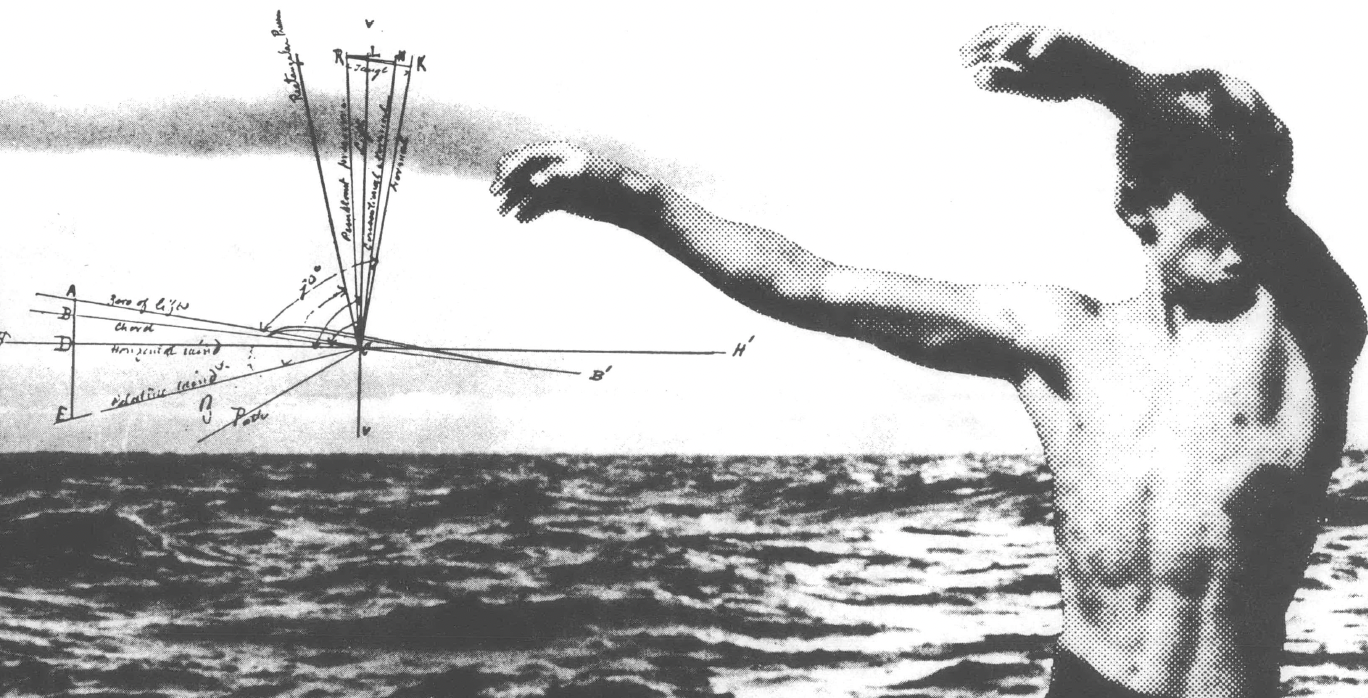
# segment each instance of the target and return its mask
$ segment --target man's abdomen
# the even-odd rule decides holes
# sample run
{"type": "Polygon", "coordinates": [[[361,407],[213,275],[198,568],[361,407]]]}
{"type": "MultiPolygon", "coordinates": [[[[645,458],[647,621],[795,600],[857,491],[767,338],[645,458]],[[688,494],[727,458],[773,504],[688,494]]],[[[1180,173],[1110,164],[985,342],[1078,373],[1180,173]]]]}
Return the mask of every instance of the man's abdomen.
{"type": "Polygon", "coordinates": [[[1057,535],[1065,615],[1063,645],[1108,676],[1137,691],[1159,695],[1256,696],[1277,683],[1277,653],[1283,641],[1283,616],[1303,569],[1310,518],[1299,469],[1277,464],[1204,463],[1200,466],[1170,462],[1168,469],[1155,466],[1071,483],[1067,473],[1057,491],[1057,535]]]}

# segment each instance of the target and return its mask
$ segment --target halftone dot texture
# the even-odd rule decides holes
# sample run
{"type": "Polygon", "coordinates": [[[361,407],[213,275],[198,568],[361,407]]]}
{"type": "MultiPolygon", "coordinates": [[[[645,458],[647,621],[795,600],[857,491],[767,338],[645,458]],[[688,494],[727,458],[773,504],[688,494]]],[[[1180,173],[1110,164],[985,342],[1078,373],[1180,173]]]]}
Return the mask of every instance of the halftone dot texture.
{"type": "Polygon", "coordinates": [[[1196,70],[1177,74],[1144,76],[1139,85],[1141,102],[1133,113],[1124,115],[1116,144],[1119,170],[1116,205],[1118,214],[1135,228],[1145,242],[1152,242],[1153,233],[1142,225],[1146,210],[1167,200],[1176,191],[1188,193],[1209,208],[1270,208],[1283,202],[1290,185],[1293,167],[1293,146],[1289,131],[1250,84],[1212,70],[1196,70]]]}
{"type": "Polygon", "coordinates": [[[1055,474],[1056,532],[1065,620],[1049,695],[1055,698],[1125,696],[1269,696],[1277,694],[1286,609],[1302,579],[1328,474],[1343,443],[1344,390],[1362,338],[1362,313],[1356,293],[1310,229],[1285,208],[1294,155],[1290,133],[1250,84],[1208,69],[1156,76],[1135,70],[1082,39],[1040,28],[999,24],[965,44],[964,59],[982,88],[1056,101],[1083,96],[1108,106],[1119,119],[1116,211],[1141,238],[1159,275],[1164,332],[1146,335],[1143,299],[1066,319],[1060,342],[1064,377],[1052,398],[1033,399],[1023,390],[1055,474]],[[1338,318],[1352,331],[1334,330],[1338,318]]]}
{"type": "Polygon", "coordinates": [[[1357,292],[1313,233],[1284,206],[1292,171],[1292,143],[1287,129],[1248,84],[1210,70],[1147,76],[1076,36],[1032,27],[999,24],[968,42],[961,55],[982,87],[1052,101],[1088,97],[1108,106],[1119,117],[1117,210],[1145,242],[1157,286],[1126,302],[1104,305],[1060,288],[957,284],[830,263],[769,230],[721,219],[647,177],[567,143],[535,143],[503,158],[491,190],[524,222],[557,209],[626,228],[657,244],[731,297],[758,311],[801,327],[862,339],[924,366],[1013,380],[1036,424],[1054,475],[1055,533],[1064,623],[1050,695],[1056,698],[1126,696],[1252,698],[1277,692],[1286,612],[1303,575],[1327,478],[1343,446],[1347,381],[1364,334],[1357,292]]]}

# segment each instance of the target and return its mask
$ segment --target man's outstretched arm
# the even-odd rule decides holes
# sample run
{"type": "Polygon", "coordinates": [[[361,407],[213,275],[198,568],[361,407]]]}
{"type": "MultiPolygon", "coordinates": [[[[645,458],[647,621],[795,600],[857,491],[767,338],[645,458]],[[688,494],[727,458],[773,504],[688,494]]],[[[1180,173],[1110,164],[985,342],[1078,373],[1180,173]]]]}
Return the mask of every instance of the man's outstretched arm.
{"type": "Polygon", "coordinates": [[[517,220],[528,222],[556,209],[619,226],[650,240],[732,298],[757,311],[796,326],[867,341],[901,357],[932,368],[1019,381],[1029,372],[1057,373],[1058,360],[1054,337],[1065,323],[1076,325],[1089,306],[1080,294],[1046,287],[957,284],[912,276],[839,265],[819,257],[773,231],[720,218],[661,183],[624,166],[565,143],[539,143],[511,152],[501,162],[491,191],[502,197],[501,214],[516,210],[517,220]]]}

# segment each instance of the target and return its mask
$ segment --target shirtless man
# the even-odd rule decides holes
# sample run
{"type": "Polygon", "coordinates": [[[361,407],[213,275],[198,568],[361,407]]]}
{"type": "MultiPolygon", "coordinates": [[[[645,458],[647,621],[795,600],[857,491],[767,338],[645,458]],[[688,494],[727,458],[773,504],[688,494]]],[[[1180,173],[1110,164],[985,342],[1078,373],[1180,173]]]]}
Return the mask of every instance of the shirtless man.
{"type": "Polygon", "coordinates": [[[1288,209],[1285,198],[1291,175],[1291,141],[1286,129],[1248,85],[1212,71],[1148,75],[1073,35],[1007,24],[986,30],[968,43],[962,52],[980,87],[1052,101],[1084,98],[1105,106],[1119,119],[1117,211],[1144,244],[1146,278],[1140,295],[1109,305],[1065,289],[1019,285],[967,285],[840,265],[818,257],[774,232],[718,218],[654,179],[565,143],[531,144],[504,157],[491,189],[522,222],[556,209],[620,226],[652,241],[733,298],[764,314],[798,326],[863,340],[907,360],[938,369],[1010,380],[1033,420],[1055,478],[1056,534],[1064,616],[1049,696],[1177,696],[1197,698],[1261,698],[1277,694],[1286,610],[1301,581],[1327,484],[1345,440],[1348,385],[1365,336],[1365,314],[1354,286],[1313,232],[1288,209]]]}

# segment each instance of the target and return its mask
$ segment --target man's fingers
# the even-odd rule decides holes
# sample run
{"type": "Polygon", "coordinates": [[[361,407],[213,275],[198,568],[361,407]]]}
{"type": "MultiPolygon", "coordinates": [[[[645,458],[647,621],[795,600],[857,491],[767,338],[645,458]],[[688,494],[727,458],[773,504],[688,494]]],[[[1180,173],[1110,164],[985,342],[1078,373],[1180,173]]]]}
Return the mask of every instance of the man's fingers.
{"type": "Polygon", "coordinates": [[[491,193],[497,194],[500,186],[507,186],[508,182],[515,181],[520,173],[530,166],[548,163],[564,159],[565,155],[562,148],[564,144],[556,142],[542,142],[521,147],[508,152],[501,156],[496,167],[496,177],[491,186],[491,193]]]}
{"type": "Polygon", "coordinates": [[[507,195],[515,199],[528,193],[527,189],[543,186],[549,181],[549,176],[546,172],[557,159],[551,155],[545,155],[526,148],[526,152],[520,153],[517,157],[506,159],[501,168],[509,168],[497,176],[491,184],[491,193],[495,196],[507,195]]]}
{"type": "Polygon", "coordinates": [[[960,52],[962,63],[966,68],[984,60],[989,55],[994,44],[1016,25],[1004,24],[991,26],[981,31],[961,47],[960,52]]]}
{"type": "Polygon", "coordinates": [[[508,152],[501,157],[497,167],[495,176],[490,185],[490,193],[496,196],[501,195],[514,185],[512,174],[520,165],[527,156],[526,148],[508,152]]]}
{"type": "Polygon", "coordinates": [[[1004,24],[991,27],[982,32],[961,49],[961,58],[965,67],[972,68],[979,64],[1006,61],[1022,66],[1040,57],[1054,39],[1061,35],[1057,31],[1041,27],[1016,24],[1004,24]]]}
{"type": "Polygon", "coordinates": [[[1044,31],[1038,27],[1016,25],[994,46],[993,59],[1025,65],[1032,57],[1030,53],[1035,43],[1035,38],[1044,31]]]}
{"type": "Polygon", "coordinates": [[[490,193],[495,196],[499,196],[505,193],[511,187],[511,183],[508,177],[504,174],[500,174],[495,177],[490,186],[490,193]]]}
{"type": "Polygon", "coordinates": [[[1039,59],[1047,49],[1061,34],[1058,30],[1048,29],[1038,29],[1031,38],[1030,46],[1027,51],[1027,55],[1028,59],[1033,60],[1039,59]]]}
{"type": "Polygon", "coordinates": [[[517,207],[525,203],[527,196],[521,196],[510,192],[505,194],[498,208],[499,215],[505,216],[517,207]]]}
{"type": "Polygon", "coordinates": [[[532,222],[548,212],[560,209],[561,198],[549,192],[543,192],[542,196],[531,197],[520,207],[515,215],[516,220],[522,223],[532,222]]]}
{"type": "Polygon", "coordinates": [[[498,209],[501,216],[516,212],[515,218],[522,222],[529,222],[550,211],[562,209],[569,194],[567,183],[581,175],[586,166],[581,160],[584,152],[565,142],[545,142],[527,146],[511,152],[501,158],[490,189],[494,195],[502,197],[498,209]]]}
{"type": "Polygon", "coordinates": [[[491,193],[497,193],[496,185],[506,185],[510,174],[523,162],[533,154],[536,144],[524,146],[508,151],[500,157],[496,166],[494,182],[491,186],[491,193]]]}
{"type": "Polygon", "coordinates": [[[995,92],[1021,92],[1023,73],[1021,67],[1015,64],[1002,61],[996,61],[978,66],[974,73],[974,81],[982,89],[995,92]]]}

